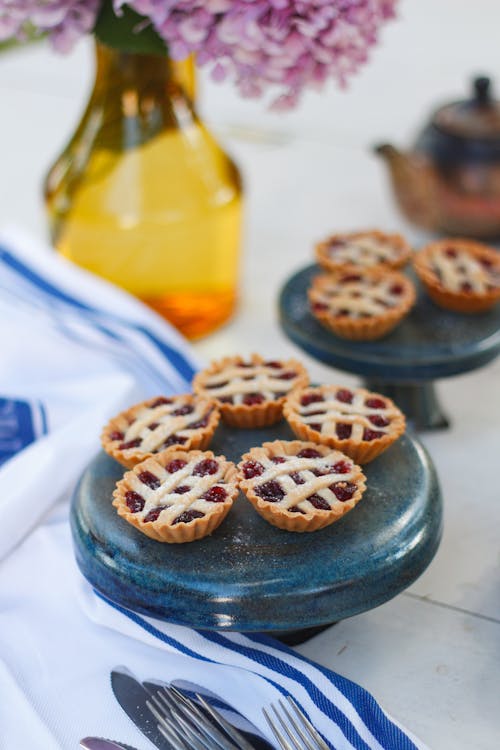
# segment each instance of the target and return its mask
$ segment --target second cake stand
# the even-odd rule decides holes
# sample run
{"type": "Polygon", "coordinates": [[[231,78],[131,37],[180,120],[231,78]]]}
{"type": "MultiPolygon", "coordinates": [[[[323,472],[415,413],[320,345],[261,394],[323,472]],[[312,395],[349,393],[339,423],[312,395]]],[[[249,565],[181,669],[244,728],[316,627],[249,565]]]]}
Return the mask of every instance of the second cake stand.
{"type": "Polygon", "coordinates": [[[478,368],[493,360],[500,352],[500,305],[485,313],[470,315],[455,313],[436,306],[422,290],[418,289],[417,303],[409,315],[390,334],[379,340],[364,342],[352,341],[340,338],[323,327],[310,311],[307,292],[313,277],[322,270],[316,265],[310,265],[291,276],[282,289],[279,300],[280,322],[287,336],[308,354],[328,365],[363,377],[369,390],[385,394],[395,401],[416,429],[425,430],[445,428],[450,425],[439,404],[434,385],[434,380],[467,372],[478,368]]]}

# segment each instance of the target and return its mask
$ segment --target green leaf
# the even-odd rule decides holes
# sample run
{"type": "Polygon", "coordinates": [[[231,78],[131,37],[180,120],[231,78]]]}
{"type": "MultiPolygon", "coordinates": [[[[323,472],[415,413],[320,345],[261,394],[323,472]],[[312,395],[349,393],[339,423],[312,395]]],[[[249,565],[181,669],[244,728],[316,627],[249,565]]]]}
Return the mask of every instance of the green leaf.
{"type": "Polygon", "coordinates": [[[121,9],[121,15],[117,15],[113,9],[112,0],[104,0],[94,28],[94,32],[98,40],[108,46],[130,53],[167,55],[168,51],[164,42],[154,29],[149,20],[126,6],[121,9]]]}

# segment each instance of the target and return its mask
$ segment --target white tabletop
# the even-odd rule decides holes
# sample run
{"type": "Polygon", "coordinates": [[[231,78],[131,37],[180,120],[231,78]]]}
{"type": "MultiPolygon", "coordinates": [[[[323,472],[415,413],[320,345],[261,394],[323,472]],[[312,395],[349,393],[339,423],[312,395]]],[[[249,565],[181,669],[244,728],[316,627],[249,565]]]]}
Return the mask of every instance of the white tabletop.
{"type": "MultiPolygon", "coordinates": [[[[279,329],[276,310],[277,293],[287,275],[310,260],[311,243],[332,229],[371,226],[405,231],[416,245],[426,237],[404,223],[393,205],[384,168],[370,152],[370,144],[387,139],[406,145],[436,103],[465,95],[471,75],[498,70],[500,7],[495,0],[472,3],[461,0],[402,0],[399,20],[385,29],[382,46],[374,52],[372,62],[353,83],[347,93],[329,89],[326,95],[308,94],[299,110],[289,115],[271,115],[257,102],[242,102],[230,89],[203,82],[202,111],[241,166],[247,187],[245,246],[240,307],[231,324],[195,346],[206,358],[234,352],[260,351],[275,356],[300,354],[279,329]]],[[[440,382],[439,395],[453,423],[450,430],[421,436],[438,469],[444,496],[446,530],[437,556],[423,576],[405,592],[383,606],[340,623],[298,648],[302,653],[362,684],[395,716],[436,750],[497,750],[500,736],[499,706],[500,592],[498,563],[500,507],[496,467],[499,448],[500,401],[499,360],[477,372],[440,382]]],[[[18,223],[41,236],[47,234],[39,188],[45,170],[76,124],[91,80],[91,47],[84,43],[62,61],[42,45],[0,57],[0,88],[3,104],[0,122],[0,220],[18,223]]],[[[313,379],[354,384],[354,378],[305,358],[313,379]]]]}

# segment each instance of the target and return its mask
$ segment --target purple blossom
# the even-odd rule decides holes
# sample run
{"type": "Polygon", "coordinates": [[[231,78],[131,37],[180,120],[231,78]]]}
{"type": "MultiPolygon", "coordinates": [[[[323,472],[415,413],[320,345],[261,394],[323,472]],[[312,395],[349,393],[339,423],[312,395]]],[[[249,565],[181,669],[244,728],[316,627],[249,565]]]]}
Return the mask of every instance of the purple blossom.
{"type": "MultiPolygon", "coordinates": [[[[148,19],[169,47],[169,54],[175,59],[183,59],[195,53],[199,65],[208,65],[215,80],[233,79],[244,97],[257,97],[270,90],[274,108],[287,108],[296,104],[305,87],[320,87],[327,79],[334,79],[341,85],[367,61],[369,49],[377,42],[379,29],[386,20],[394,17],[397,0],[127,0],[113,0],[116,13],[126,4],[148,19]]],[[[28,23],[41,32],[48,31],[55,47],[66,52],[78,36],[92,30],[101,0],[0,0],[0,39],[22,34],[28,23]]]]}
{"type": "Polygon", "coordinates": [[[93,29],[100,4],[100,0],[0,0],[0,41],[12,37],[23,38],[28,28],[40,34],[48,32],[53,45],[60,53],[69,51],[77,39],[82,35],[89,32],[93,29]]]}

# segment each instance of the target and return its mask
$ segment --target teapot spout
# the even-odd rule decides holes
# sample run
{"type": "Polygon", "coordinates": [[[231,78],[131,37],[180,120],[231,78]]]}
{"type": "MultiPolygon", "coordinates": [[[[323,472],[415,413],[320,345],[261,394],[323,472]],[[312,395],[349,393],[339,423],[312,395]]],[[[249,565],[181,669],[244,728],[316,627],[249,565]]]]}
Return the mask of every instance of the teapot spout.
{"type": "Polygon", "coordinates": [[[419,154],[403,152],[392,145],[386,143],[374,146],[374,152],[383,158],[389,169],[393,191],[397,202],[404,215],[414,223],[428,229],[435,229],[438,223],[436,195],[437,185],[435,171],[428,159],[419,154]]]}

